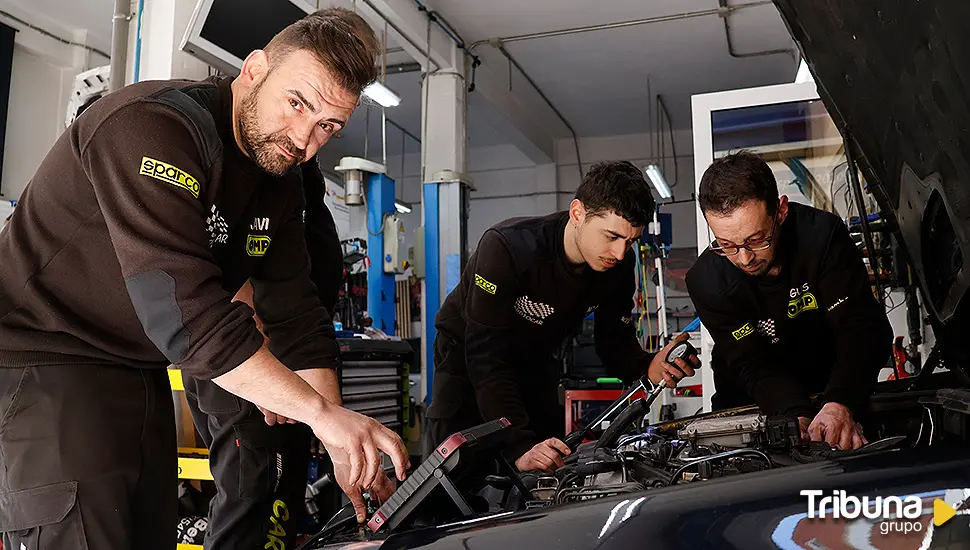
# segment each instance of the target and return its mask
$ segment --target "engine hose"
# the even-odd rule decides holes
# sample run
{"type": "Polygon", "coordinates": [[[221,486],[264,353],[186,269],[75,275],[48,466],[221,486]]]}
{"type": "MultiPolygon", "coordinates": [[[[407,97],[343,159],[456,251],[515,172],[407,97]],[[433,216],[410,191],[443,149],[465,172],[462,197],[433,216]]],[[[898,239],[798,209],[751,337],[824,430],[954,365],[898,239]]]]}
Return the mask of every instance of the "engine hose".
{"type": "Polygon", "coordinates": [[[639,398],[621,412],[616,419],[607,429],[596,443],[593,449],[606,448],[604,447],[613,448],[628,425],[632,424],[634,420],[646,414],[647,410],[644,398],[639,398]]]}
{"type": "Polygon", "coordinates": [[[734,456],[739,456],[751,454],[763,459],[767,462],[769,468],[773,467],[772,461],[764,452],[754,449],[739,449],[720,453],[692,461],[682,466],[672,474],[668,487],[676,484],[681,475],[686,469],[704,462],[708,462],[719,459],[734,456]]]}

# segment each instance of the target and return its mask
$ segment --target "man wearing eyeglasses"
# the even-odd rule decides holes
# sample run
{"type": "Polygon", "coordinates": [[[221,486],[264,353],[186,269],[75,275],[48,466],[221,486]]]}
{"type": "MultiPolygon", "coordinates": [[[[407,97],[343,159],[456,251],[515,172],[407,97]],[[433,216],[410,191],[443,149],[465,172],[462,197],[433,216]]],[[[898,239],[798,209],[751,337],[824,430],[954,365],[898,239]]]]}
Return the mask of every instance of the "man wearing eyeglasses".
{"type": "Polygon", "coordinates": [[[715,341],[711,365],[717,392],[712,399],[715,410],[755,403],[767,414],[798,417],[804,438],[848,449],[858,448],[867,442],[858,420],[865,411],[879,372],[891,354],[893,332],[883,307],[875,300],[862,258],[842,221],[835,215],[779,197],[777,184],[769,166],[757,155],[742,151],[714,161],[701,178],[698,200],[713,237],[710,249],[704,252],[687,274],[687,287],[698,314],[715,341]],[[821,394],[816,406],[809,398],[814,394],[821,394]]]}

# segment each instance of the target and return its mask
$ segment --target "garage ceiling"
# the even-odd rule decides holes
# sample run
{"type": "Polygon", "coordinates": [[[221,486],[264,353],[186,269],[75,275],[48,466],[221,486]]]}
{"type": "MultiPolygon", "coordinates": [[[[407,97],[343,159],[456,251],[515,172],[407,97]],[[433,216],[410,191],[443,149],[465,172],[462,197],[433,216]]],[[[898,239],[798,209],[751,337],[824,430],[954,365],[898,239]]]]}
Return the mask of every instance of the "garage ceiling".
{"type": "MultiPolygon", "coordinates": [[[[582,137],[648,132],[648,77],[652,93],[664,96],[675,129],[689,128],[691,94],[793,81],[797,63],[794,53],[741,58],[731,57],[721,16],[709,15],[621,28],[511,42],[506,47],[582,137]]],[[[426,0],[424,5],[443,14],[469,44],[492,37],[503,37],[718,9],[718,0],[600,0],[592,10],[589,0],[426,0]]],[[[110,40],[112,0],[68,2],[61,0],[0,0],[60,22],[63,26],[90,30],[90,44],[107,49],[110,40]]],[[[757,5],[733,12],[728,18],[735,53],[794,48],[787,31],[773,5],[755,1],[757,5]]],[[[401,106],[387,110],[388,116],[418,136],[420,132],[420,73],[389,74],[387,83],[404,98],[401,106]]],[[[342,137],[328,146],[336,154],[363,153],[365,109],[360,108],[342,137]]],[[[472,110],[469,114],[469,137],[471,147],[503,143],[505,138],[472,110]]],[[[508,62],[487,43],[474,50],[496,74],[508,78],[508,62]]],[[[376,108],[371,111],[369,148],[371,157],[380,156],[380,110],[376,108]]],[[[391,126],[388,130],[388,154],[396,154],[401,148],[401,132],[391,126]]],[[[511,89],[526,88],[530,85],[513,69],[511,89]]],[[[547,129],[555,137],[570,136],[564,125],[547,129]]],[[[416,143],[407,138],[407,152],[418,151],[416,143]]],[[[754,1],[730,0],[731,6],[754,1]]],[[[401,61],[402,53],[393,55],[391,62],[401,61]]],[[[351,6],[354,0],[339,0],[340,4],[351,6]]],[[[539,103],[535,109],[547,109],[539,103]]]]}

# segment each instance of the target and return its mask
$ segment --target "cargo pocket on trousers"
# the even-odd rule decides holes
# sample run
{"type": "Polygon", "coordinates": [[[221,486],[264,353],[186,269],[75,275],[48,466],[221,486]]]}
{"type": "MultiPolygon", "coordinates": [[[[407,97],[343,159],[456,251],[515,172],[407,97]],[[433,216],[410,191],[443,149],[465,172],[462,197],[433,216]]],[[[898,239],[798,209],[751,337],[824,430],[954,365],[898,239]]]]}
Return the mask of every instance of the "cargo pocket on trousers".
{"type": "Polygon", "coordinates": [[[239,424],[234,426],[239,452],[239,499],[256,501],[266,498],[274,492],[279,478],[278,472],[282,467],[282,457],[271,444],[271,436],[267,431],[274,428],[269,426],[257,424],[239,424]]]}
{"type": "Polygon", "coordinates": [[[88,546],[76,501],[77,482],[69,481],[29,489],[0,493],[0,532],[4,533],[4,542],[9,543],[14,550],[35,550],[50,548],[67,548],[87,550],[88,546]]]}

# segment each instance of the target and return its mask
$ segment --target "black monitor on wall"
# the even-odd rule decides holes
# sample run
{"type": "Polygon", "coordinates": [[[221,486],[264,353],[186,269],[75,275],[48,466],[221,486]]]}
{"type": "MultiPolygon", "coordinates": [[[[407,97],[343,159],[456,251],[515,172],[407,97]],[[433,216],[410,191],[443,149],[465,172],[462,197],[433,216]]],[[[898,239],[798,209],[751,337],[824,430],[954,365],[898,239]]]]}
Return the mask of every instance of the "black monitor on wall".
{"type": "Polygon", "coordinates": [[[288,25],[315,11],[315,6],[302,0],[198,0],[180,48],[226,74],[238,74],[243,60],[254,50],[263,48],[273,36],[288,25]]]}

